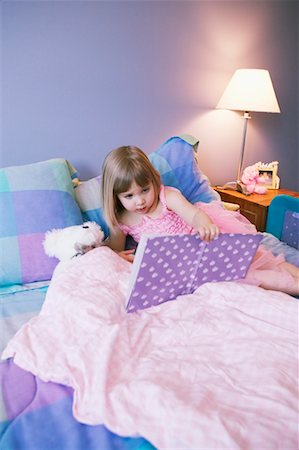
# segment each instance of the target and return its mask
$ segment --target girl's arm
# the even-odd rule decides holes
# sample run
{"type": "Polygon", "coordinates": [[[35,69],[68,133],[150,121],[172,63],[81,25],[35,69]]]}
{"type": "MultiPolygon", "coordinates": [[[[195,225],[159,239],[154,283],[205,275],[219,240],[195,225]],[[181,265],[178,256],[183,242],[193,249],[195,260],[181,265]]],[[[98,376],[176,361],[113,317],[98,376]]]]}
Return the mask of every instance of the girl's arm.
{"type": "Polygon", "coordinates": [[[116,252],[122,251],[124,250],[126,237],[122,231],[117,227],[113,228],[110,228],[110,232],[109,237],[107,241],[107,245],[113,250],[118,251],[116,252]]]}
{"type": "Polygon", "coordinates": [[[213,223],[209,217],[206,213],[190,203],[179,191],[165,188],[165,195],[166,199],[167,207],[172,210],[180,216],[187,224],[191,226],[198,231],[201,239],[209,241],[219,235],[219,229],[217,225],[213,223]]]}
{"type": "Polygon", "coordinates": [[[123,250],[125,249],[125,245],[126,237],[123,233],[119,228],[114,228],[116,229],[110,230],[109,240],[108,238],[107,242],[107,246],[108,246],[117,253],[118,253],[120,257],[121,257],[129,262],[132,262],[134,258],[134,250],[123,250]]]}

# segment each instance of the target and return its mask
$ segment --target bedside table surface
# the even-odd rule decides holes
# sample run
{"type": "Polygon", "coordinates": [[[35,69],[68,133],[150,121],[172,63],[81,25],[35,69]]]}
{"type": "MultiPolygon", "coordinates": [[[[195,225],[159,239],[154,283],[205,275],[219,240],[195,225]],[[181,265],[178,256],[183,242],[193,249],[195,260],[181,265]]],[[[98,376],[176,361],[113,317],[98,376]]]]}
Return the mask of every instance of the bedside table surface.
{"type": "Polygon", "coordinates": [[[231,195],[236,198],[238,198],[260,205],[269,206],[272,199],[278,195],[289,195],[294,197],[299,198],[299,192],[294,191],[286,189],[277,189],[269,190],[264,194],[259,194],[253,193],[255,194],[246,195],[242,193],[235,190],[229,189],[222,189],[221,187],[215,186],[214,188],[217,192],[225,194],[231,195]]]}

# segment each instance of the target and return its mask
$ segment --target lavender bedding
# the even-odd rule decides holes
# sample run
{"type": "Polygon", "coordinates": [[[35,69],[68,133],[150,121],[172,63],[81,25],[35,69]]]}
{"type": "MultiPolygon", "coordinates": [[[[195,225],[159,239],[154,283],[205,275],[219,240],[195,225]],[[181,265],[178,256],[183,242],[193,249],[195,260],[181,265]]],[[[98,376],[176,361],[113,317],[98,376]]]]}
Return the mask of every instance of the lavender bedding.
{"type": "Polygon", "coordinates": [[[208,283],[200,287],[195,293],[135,314],[126,314],[124,307],[125,295],[131,266],[107,248],[99,248],[69,262],[58,264],[45,297],[40,313],[25,323],[4,349],[1,367],[4,415],[1,425],[0,447],[7,449],[104,449],[200,449],[298,449],[298,300],[285,294],[269,291],[235,282],[208,283]]]}
{"type": "MultiPolygon", "coordinates": [[[[73,389],[61,384],[43,381],[38,377],[16,365],[10,358],[0,363],[0,448],[4,450],[146,450],[154,450],[153,446],[142,437],[122,437],[110,431],[103,425],[91,426],[80,423],[72,415],[73,389]]],[[[0,290],[0,353],[9,341],[18,329],[39,313],[45,299],[48,283],[37,283],[26,285],[14,285],[0,290]]]]}

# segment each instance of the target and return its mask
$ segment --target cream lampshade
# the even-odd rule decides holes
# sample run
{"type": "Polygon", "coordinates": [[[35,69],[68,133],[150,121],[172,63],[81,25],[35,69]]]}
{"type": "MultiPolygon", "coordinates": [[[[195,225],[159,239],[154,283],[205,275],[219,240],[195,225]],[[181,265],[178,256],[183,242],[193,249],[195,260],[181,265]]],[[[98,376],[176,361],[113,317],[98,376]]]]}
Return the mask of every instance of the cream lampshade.
{"type": "Polygon", "coordinates": [[[280,109],[268,70],[260,69],[238,69],[235,72],[218,103],[216,108],[240,111],[244,111],[244,121],[243,136],[240,157],[236,182],[227,183],[228,187],[242,190],[240,184],[240,180],[243,162],[248,119],[251,119],[249,112],[256,112],[279,113],[280,109]]]}

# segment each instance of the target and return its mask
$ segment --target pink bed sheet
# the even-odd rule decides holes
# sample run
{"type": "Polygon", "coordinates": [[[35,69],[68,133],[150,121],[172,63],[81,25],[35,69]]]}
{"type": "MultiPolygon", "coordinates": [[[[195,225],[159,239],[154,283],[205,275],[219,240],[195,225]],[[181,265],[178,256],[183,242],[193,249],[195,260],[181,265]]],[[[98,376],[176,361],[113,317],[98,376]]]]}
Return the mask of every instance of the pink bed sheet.
{"type": "Polygon", "coordinates": [[[106,248],[99,248],[69,262],[57,266],[41,313],[26,324],[9,343],[2,355],[3,359],[13,357],[16,364],[47,381],[62,383],[74,389],[73,415],[78,421],[88,424],[105,424],[111,431],[124,436],[140,434],[160,449],[287,449],[298,449],[298,301],[290,296],[239,283],[209,283],[202,286],[193,294],[138,313],[126,314],[124,304],[131,265],[106,248]]]}

